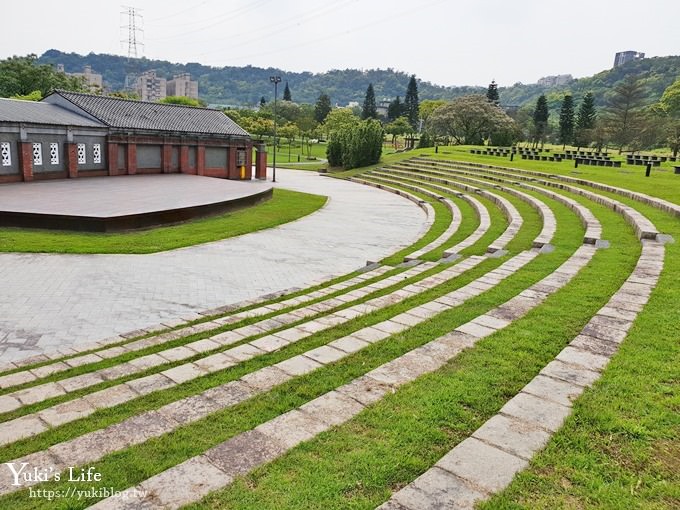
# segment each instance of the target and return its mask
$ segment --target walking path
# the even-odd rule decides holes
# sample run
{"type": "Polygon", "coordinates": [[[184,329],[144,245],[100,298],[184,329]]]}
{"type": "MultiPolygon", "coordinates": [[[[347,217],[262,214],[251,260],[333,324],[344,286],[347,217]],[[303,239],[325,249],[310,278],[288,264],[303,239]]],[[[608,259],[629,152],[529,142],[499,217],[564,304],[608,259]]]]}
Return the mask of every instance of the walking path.
{"type": "Polygon", "coordinates": [[[414,204],[400,197],[367,187],[324,177],[306,171],[280,170],[277,174],[278,187],[329,196],[329,202],[323,209],[305,218],[276,228],[208,244],[149,255],[104,255],[0,254],[0,361],[9,361],[32,356],[57,347],[85,343],[187,316],[199,311],[295,286],[303,287],[320,278],[353,271],[369,260],[378,260],[412,243],[422,234],[426,219],[414,204]]]}

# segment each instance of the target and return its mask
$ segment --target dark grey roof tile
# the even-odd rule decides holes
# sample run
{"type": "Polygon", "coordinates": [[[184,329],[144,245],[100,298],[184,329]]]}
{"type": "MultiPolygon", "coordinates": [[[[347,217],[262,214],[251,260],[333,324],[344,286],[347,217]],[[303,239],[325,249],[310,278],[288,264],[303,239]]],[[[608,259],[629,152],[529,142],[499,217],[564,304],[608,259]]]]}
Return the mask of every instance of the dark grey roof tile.
{"type": "Polygon", "coordinates": [[[56,91],[55,93],[104,123],[112,128],[157,131],[180,132],[241,136],[246,137],[250,135],[220,110],[124,99],[112,97],[62,91],[56,91]]]}

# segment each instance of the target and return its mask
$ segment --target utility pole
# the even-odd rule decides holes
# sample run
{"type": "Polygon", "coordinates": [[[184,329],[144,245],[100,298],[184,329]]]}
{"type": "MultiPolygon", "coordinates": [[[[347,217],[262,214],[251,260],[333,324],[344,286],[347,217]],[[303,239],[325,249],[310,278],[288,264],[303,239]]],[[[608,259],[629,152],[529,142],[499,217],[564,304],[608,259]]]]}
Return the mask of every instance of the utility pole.
{"type": "Polygon", "coordinates": [[[281,76],[270,76],[270,82],[274,84],[274,108],[273,112],[274,120],[274,140],[273,147],[274,145],[273,164],[273,178],[272,182],[276,182],[276,161],[277,139],[277,87],[281,80],[281,76]]]}

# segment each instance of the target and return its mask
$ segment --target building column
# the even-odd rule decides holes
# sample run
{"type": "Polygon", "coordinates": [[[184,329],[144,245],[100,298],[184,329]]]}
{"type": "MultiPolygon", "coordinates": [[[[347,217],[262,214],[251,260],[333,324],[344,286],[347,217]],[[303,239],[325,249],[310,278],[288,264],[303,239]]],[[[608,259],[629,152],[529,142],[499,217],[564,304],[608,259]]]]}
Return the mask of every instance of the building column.
{"type": "Polygon", "coordinates": [[[246,154],[245,177],[246,180],[252,180],[252,168],[253,160],[252,153],[253,149],[252,145],[246,145],[246,154]]]}
{"type": "Polygon", "coordinates": [[[127,174],[132,175],[136,174],[137,168],[136,147],[136,143],[128,143],[126,153],[126,162],[127,174]]]}
{"type": "Polygon", "coordinates": [[[162,173],[171,173],[172,155],[172,145],[168,144],[163,144],[162,149],[162,154],[161,169],[162,173]]]}
{"type": "Polygon", "coordinates": [[[22,174],[23,181],[33,181],[33,164],[32,143],[26,142],[19,142],[19,156],[20,170],[22,174]]]}
{"type": "Polygon", "coordinates": [[[257,179],[266,180],[267,176],[267,157],[266,146],[263,144],[258,144],[256,147],[256,153],[255,176],[257,179]]]}
{"type": "Polygon", "coordinates": [[[107,154],[108,172],[109,176],[113,176],[117,175],[118,171],[118,143],[107,143],[107,154]]]}
{"type": "Polygon", "coordinates": [[[196,161],[196,165],[197,175],[203,176],[205,169],[205,145],[200,144],[197,146],[196,161]]]}
{"type": "Polygon", "coordinates": [[[68,173],[68,178],[77,178],[78,176],[77,144],[68,142],[65,145],[65,161],[68,173]]]}
{"type": "Polygon", "coordinates": [[[181,173],[189,173],[189,147],[186,145],[181,145],[180,149],[179,160],[179,169],[181,173]]]}
{"type": "Polygon", "coordinates": [[[237,180],[240,178],[239,174],[239,170],[236,164],[236,159],[237,147],[233,146],[228,147],[227,170],[227,179],[233,180],[237,180]]]}

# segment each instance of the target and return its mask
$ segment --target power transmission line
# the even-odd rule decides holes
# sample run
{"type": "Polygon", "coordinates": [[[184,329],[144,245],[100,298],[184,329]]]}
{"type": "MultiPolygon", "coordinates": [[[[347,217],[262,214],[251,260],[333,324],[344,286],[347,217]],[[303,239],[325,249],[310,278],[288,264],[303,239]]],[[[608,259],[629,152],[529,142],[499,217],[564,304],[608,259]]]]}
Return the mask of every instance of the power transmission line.
{"type": "Polygon", "coordinates": [[[121,25],[121,31],[127,28],[128,34],[127,40],[123,39],[122,38],[121,43],[127,42],[127,54],[128,58],[139,58],[138,46],[144,47],[144,43],[138,41],[137,33],[143,34],[143,29],[139,26],[143,24],[143,18],[139,11],[141,10],[131,6],[120,6],[126,10],[121,11],[121,15],[126,15],[129,23],[121,25]],[[137,19],[139,19],[139,23],[137,23],[137,19]]]}

